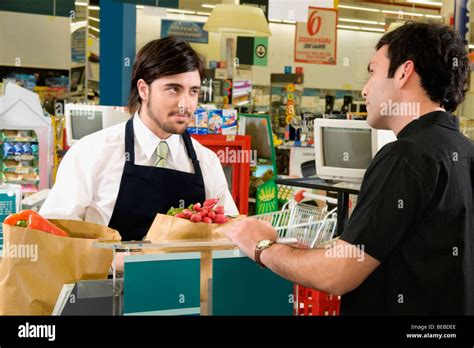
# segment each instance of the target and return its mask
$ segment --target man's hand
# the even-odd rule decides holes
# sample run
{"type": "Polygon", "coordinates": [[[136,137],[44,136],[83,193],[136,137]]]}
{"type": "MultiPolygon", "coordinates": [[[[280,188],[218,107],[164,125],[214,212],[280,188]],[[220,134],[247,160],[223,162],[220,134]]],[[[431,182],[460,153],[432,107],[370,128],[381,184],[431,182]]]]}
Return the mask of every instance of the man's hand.
{"type": "Polygon", "coordinates": [[[265,239],[269,239],[273,241],[277,240],[278,235],[275,229],[269,223],[253,218],[242,218],[234,221],[223,226],[221,231],[225,232],[228,238],[232,240],[248,257],[254,260],[256,246],[259,241],[265,239]]]}

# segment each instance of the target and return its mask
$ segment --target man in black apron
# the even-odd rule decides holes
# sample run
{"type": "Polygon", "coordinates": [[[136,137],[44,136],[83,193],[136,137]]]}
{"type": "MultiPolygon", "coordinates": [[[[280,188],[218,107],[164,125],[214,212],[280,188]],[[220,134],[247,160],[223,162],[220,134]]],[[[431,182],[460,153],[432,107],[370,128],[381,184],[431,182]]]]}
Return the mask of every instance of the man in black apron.
{"type": "Polygon", "coordinates": [[[109,227],[119,231],[123,240],[141,240],[145,236],[157,213],[166,213],[171,206],[177,207],[181,204],[188,204],[205,201],[205,193],[202,173],[190,137],[187,132],[182,134],[187,153],[194,167],[195,174],[164,168],[136,165],[134,157],[134,140],[133,119],[127,121],[125,137],[125,152],[127,156],[117,199],[109,227]]]}
{"type": "MultiPolygon", "coordinates": [[[[185,130],[197,106],[198,92],[189,92],[183,84],[171,83],[177,85],[158,91],[156,97],[152,96],[153,83],[158,79],[167,78],[173,81],[173,75],[192,73],[194,89],[199,88],[200,83],[195,82],[198,73],[202,82],[204,67],[199,57],[185,41],[169,37],[163,39],[151,41],[141,49],[137,56],[133,69],[129,104],[130,112],[141,119],[156,136],[161,138],[175,134],[180,134],[184,143],[187,155],[193,165],[194,173],[190,173],[167,168],[139,165],[135,164],[134,131],[133,117],[127,122],[125,132],[125,164],[117,200],[108,226],[119,231],[123,240],[143,240],[157,213],[165,213],[172,207],[183,207],[206,199],[202,172],[190,136],[185,130]],[[156,105],[160,100],[163,105],[156,105]],[[174,93],[173,88],[178,89],[174,93]],[[174,103],[179,100],[179,104],[174,103]]],[[[166,163],[166,158],[158,158],[157,164],[161,159],[166,163]]]]}

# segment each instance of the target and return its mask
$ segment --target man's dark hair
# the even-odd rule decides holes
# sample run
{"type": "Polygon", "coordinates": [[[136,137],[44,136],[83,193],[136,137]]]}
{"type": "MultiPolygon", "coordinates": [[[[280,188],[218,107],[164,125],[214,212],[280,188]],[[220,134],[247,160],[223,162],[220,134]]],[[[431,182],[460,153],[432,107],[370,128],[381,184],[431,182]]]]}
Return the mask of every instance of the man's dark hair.
{"type": "Polygon", "coordinates": [[[395,30],[387,33],[380,39],[376,46],[377,50],[388,44],[388,56],[390,63],[388,74],[389,79],[394,77],[395,72],[400,65],[409,60],[413,61],[415,70],[420,77],[422,86],[431,100],[438,103],[449,112],[454,111],[459,104],[463,102],[467,88],[470,68],[466,50],[462,38],[452,28],[443,25],[408,22],[395,30]]]}
{"type": "Polygon", "coordinates": [[[130,113],[133,114],[140,108],[142,102],[137,88],[137,84],[138,80],[143,79],[147,84],[151,84],[155,80],[165,76],[173,75],[187,72],[198,71],[202,81],[205,73],[205,67],[202,59],[191,47],[187,41],[173,37],[167,37],[148,42],[137,54],[132,73],[130,94],[128,104],[130,113]]]}

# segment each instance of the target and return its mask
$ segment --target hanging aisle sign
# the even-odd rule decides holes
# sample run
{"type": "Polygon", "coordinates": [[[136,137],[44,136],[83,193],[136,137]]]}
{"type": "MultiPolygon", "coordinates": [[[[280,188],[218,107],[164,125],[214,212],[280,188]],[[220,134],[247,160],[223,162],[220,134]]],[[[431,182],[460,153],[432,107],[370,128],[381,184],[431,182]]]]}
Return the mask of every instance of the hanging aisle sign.
{"type": "Polygon", "coordinates": [[[184,21],[174,20],[162,19],[161,24],[161,38],[172,36],[183,39],[189,42],[196,43],[208,43],[208,32],[203,29],[204,23],[198,22],[184,21]]]}
{"type": "Polygon", "coordinates": [[[336,9],[310,7],[308,11],[308,18],[307,23],[297,22],[296,26],[294,54],[296,62],[315,64],[323,64],[336,65],[337,61],[336,57],[337,43],[337,25],[338,13],[336,9]]]}

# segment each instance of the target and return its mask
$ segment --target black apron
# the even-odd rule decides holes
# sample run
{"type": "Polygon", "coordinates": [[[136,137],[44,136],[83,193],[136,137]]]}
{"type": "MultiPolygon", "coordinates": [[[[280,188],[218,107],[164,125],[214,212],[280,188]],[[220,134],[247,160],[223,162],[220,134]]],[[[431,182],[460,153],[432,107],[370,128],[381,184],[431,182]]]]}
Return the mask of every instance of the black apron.
{"type": "Polygon", "coordinates": [[[117,199],[111,219],[108,227],[118,230],[122,238],[122,241],[143,240],[157,213],[165,213],[172,207],[188,206],[193,203],[205,201],[205,189],[201,169],[194,150],[190,136],[187,132],[182,134],[187,153],[194,167],[195,174],[163,168],[136,165],[134,155],[134,141],[133,118],[126,123],[125,138],[125,149],[126,159],[117,199]]]}

